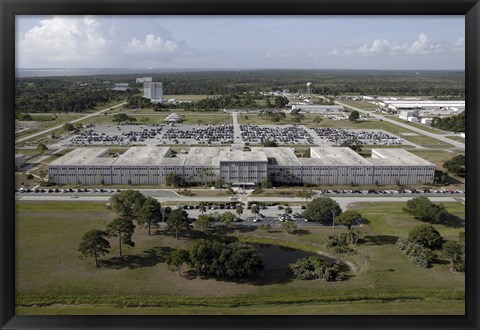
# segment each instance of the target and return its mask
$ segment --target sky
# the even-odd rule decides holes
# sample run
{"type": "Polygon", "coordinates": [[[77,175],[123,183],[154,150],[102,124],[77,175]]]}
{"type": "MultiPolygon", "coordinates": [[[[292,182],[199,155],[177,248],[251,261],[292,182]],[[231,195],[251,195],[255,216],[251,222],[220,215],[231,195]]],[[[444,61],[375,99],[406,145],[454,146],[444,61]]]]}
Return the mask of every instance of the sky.
{"type": "Polygon", "coordinates": [[[248,69],[360,69],[399,70],[465,70],[465,26],[464,16],[216,16],[16,16],[16,68],[131,68],[248,69]]]}

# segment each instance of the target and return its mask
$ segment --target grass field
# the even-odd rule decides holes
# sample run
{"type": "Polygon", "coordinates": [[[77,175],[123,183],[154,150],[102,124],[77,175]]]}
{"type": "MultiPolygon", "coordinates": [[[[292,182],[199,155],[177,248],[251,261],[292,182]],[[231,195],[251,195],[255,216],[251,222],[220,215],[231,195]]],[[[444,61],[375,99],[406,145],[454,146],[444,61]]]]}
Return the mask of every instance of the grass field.
{"type": "Polygon", "coordinates": [[[412,126],[413,127],[418,128],[431,133],[435,133],[438,134],[444,132],[440,130],[430,127],[426,125],[415,123],[405,120],[401,119],[396,116],[385,116],[388,118],[395,121],[412,126]]]}
{"type": "MultiPolygon", "coordinates": [[[[148,237],[147,229],[137,228],[133,237],[136,247],[123,249],[126,256],[122,264],[115,257],[118,252],[117,240],[112,239],[110,254],[101,258],[101,267],[95,268],[92,258],[79,259],[77,250],[82,234],[91,229],[103,229],[117,214],[106,209],[104,203],[80,202],[18,202],[17,207],[16,230],[16,276],[17,314],[326,314],[464,314],[464,275],[449,272],[449,266],[440,253],[441,262],[428,269],[419,268],[410,263],[394,244],[395,240],[420,222],[399,210],[405,203],[365,203],[351,205],[366,217],[369,223],[360,228],[362,240],[355,255],[337,255],[325,247],[326,235],[347,231],[341,227],[303,227],[295,234],[287,234],[278,227],[269,230],[235,231],[228,234],[241,241],[279,244],[340,258],[353,267],[348,280],[341,282],[305,281],[293,280],[282,270],[265,270],[254,275],[245,282],[230,282],[181,277],[166,268],[165,256],[174,249],[189,246],[193,240],[188,238],[175,239],[160,232],[148,237]],[[370,256],[370,261],[366,265],[364,256],[370,256]]],[[[455,226],[435,226],[447,239],[455,239],[463,228],[460,219],[455,226]]],[[[447,210],[464,220],[464,206],[460,203],[445,203],[447,210]]],[[[189,235],[193,237],[205,236],[194,229],[189,235]]]]}

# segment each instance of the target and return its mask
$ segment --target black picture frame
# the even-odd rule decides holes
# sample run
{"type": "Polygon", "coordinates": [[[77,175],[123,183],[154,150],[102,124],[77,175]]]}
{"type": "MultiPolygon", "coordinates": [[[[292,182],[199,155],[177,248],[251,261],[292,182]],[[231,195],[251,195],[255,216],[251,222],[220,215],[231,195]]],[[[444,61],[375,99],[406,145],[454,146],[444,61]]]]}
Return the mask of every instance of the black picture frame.
{"type": "Polygon", "coordinates": [[[225,1],[217,0],[135,0],[71,1],[0,0],[1,39],[0,68],[1,83],[0,94],[1,107],[0,134],[0,210],[1,250],[0,263],[0,329],[202,329],[358,329],[479,329],[479,310],[478,298],[480,294],[478,283],[480,259],[478,239],[480,235],[478,223],[480,217],[478,203],[479,178],[478,174],[479,156],[479,129],[480,79],[479,72],[480,50],[480,5],[478,0],[337,0],[278,0],[274,1],[262,0],[225,1]],[[64,15],[155,15],[242,15],[246,14],[261,15],[465,15],[466,65],[466,157],[467,161],[466,202],[466,233],[467,255],[466,290],[466,316],[239,316],[15,316],[15,291],[14,253],[15,249],[15,220],[14,171],[14,137],[15,15],[64,15]]]}

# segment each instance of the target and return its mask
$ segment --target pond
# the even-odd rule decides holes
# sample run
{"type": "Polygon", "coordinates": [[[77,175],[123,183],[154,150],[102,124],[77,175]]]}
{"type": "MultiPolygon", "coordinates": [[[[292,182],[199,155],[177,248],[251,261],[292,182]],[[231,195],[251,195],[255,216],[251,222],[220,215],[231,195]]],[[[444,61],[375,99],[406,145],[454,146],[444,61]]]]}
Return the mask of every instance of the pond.
{"type": "Polygon", "coordinates": [[[318,256],[322,257],[330,263],[334,263],[334,259],[311,252],[301,250],[272,244],[252,243],[251,245],[255,247],[259,253],[263,256],[264,262],[264,270],[272,270],[285,269],[288,265],[297,261],[298,259],[307,258],[311,256],[318,256]]]}

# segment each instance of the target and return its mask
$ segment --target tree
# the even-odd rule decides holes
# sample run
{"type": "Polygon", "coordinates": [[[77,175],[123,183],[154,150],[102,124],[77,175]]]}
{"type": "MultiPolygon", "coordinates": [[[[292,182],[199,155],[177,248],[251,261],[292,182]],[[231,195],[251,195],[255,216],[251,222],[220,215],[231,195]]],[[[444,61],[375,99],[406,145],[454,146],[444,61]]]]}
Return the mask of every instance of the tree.
{"type": "Polygon", "coordinates": [[[95,266],[99,267],[98,266],[98,258],[109,253],[110,243],[104,238],[108,235],[105,231],[97,230],[91,230],[84,234],[81,241],[79,245],[80,258],[93,256],[95,260],[95,266]]]}
{"type": "Polygon", "coordinates": [[[169,186],[179,187],[183,186],[183,179],[180,175],[173,172],[171,172],[167,174],[166,179],[166,185],[169,186]]]}
{"type": "Polygon", "coordinates": [[[205,213],[207,209],[206,208],[206,204],[205,202],[201,202],[199,206],[199,210],[201,214],[204,214],[205,213]]]}
{"type": "Polygon", "coordinates": [[[350,113],[350,114],[348,118],[349,121],[356,122],[360,117],[360,115],[358,111],[354,110],[350,113]]]}
{"type": "Polygon", "coordinates": [[[147,196],[140,209],[138,210],[136,219],[139,224],[148,225],[148,235],[151,235],[151,225],[159,222],[162,216],[161,211],[161,206],[157,199],[147,196]]]}
{"type": "Polygon", "coordinates": [[[342,147],[347,147],[351,149],[356,152],[358,152],[362,150],[362,142],[355,138],[353,139],[348,139],[343,141],[339,146],[342,147]]]}
{"type": "Polygon", "coordinates": [[[292,109],[290,113],[291,116],[293,121],[296,122],[300,122],[305,119],[305,117],[300,111],[300,109],[292,109]]]}
{"type": "Polygon", "coordinates": [[[307,203],[309,198],[310,200],[314,195],[314,193],[310,190],[302,190],[298,192],[296,196],[301,198],[305,198],[305,199],[307,203]]]}
{"type": "Polygon", "coordinates": [[[308,203],[306,208],[302,214],[303,217],[311,221],[317,222],[332,223],[333,221],[333,217],[340,215],[341,209],[338,203],[332,199],[328,197],[321,197],[314,199],[309,203],[308,203]]]}
{"type": "Polygon", "coordinates": [[[252,214],[257,215],[260,213],[260,207],[258,205],[254,204],[251,206],[251,210],[252,214]]]}
{"type": "Polygon", "coordinates": [[[48,150],[47,146],[46,145],[42,143],[38,143],[37,146],[37,151],[38,151],[42,154],[47,150],[48,150]]]}
{"type": "Polygon", "coordinates": [[[136,217],[136,213],[141,209],[146,199],[146,197],[138,191],[128,189],[130,190],[124,190],[114,195],[110,198],[110,202],[114,210],[119,213],[123,216],[132,218],[136,217]]]}
{"type": "Polygon", "coordinates": [[[230,226],[233,221],[235,217],[235,215],[231,212],[224,212],[221,216],[221,221],[228,227],[230,226]]]}
{"type": "Polygon", "coordinates": [[[354,222],[361,219],[361,214],[354,210],[347,210],[339,215],[336,219],[336,222],[342,225],[347,226],[348,230],[349,232],[354,222]]]}
{"type": "Polygon", "coordinates": [[[196,222],[195,220],[195,225],[198,229],[203,230],[207,230],[212,229],[215,221],[215,218],[210,215],[202,214],[197,218],[196,222]]]}
{"type": "Polygon", "coordinates": [[[318,124],[322,122],[323,120],[324,119],[319,116],[316,116],[313,120],[313,122],[318,124]]]}
{"type": "Polygon", "coordinates": [[[243,214],[243,206],[240,204],[236,206],[236,210],[235,210],[237,215],[239,216],[243,214]]]}
{"type": "Polygon", "coordinates": [[[445,209],[443,205],[437,205],[432,203],[427,197],[422,196],[420,197],[414,198],[407,201],[407,205],[403,210],[422,221],[428,221],[441,222],[445,221],[448,217],[448,213],[445,209]]]}
{"type": "Polygon", "coordinates": [[[169,215],[167,221],[167,231],[171,231],[170,232],[174,231],[176,239],[178,240],[178,237],[180,230],[184,229],[188,230],[190,229],[190,225],[188,219],[188,213],[181,209],[174,209],[169,215]]]}
{"type": "Polygon", "coordinates": [[[423,224],[415,227],[408,233],[408,239],[413,242],[430,249],[437,249],[442,247],[443,238],[440,234],[434,227],[430,225],[423,224]]]}
{"type": "Polygon", "coordinates": [[[262,147],[278,147],[278,143],[273,140],[266,140],[268,141],[264,141],[262,145],[264,146],[262,147]]]}
{"type": "Polygon", "coordinates": [[[63,130],[67,132],[70,132],[75,130],[75,126],[71,123],[65,123],[63,126],[63,130]]]}
{"type": "Polygon", "coordinates": [[[262,185],[261,183],[262,188],[267,189],[267,188],[271,188],[272,186],[272,181],[270,179],[266,178],[267,179],[262,180],[262,185]]]}
{"type": "Polygon", "coordinates": [[[459,243],[452,241],[447,241],[442,248],[445,254],[450,258],[451,268],[453,271],[457,271],[464,272],[465,270],[465,248],[464,244],[459,243]]]}
{"type": "Polygon", "coordinates": [[[29,180],[35,179],[34,178],[34,176],[30,173],[29,173],[26,175],[26,179],[29,180]]]}
{"type": "Polygon", "coordinates": [[[274,100],[275,107],[280,108],[282,108],[286,106],[289,102],[288,98],[287,98],[284,96],[276,96],[274,100]]]}
{"type": "Polygon", "coordinates": [[[178,271],[178,276],[182,275],[181,274],[181,267],[184,263],[188,263],[189,261],[189,253],[187,250],[183,249],[178,249],[170,253],[166,260],[166,264],[167,264],[169,269],[173,271],[178,271]]]}
{"type": "Polygon", "coordinates": [[[119,256],[122,257],[122,244],[132,247],[136,245],[131,239],[134,232],[135,227],[131,219],[127,217],[123,216],[115,219],[107,225],[106,231],[109,237],[118,237],[119,243],[119,256]]]}
{"type": "Polygon", "coordinates": [[[284,209],[284,213],[287,214],[292,214],[293,211],[291,207],[287,207],[285,208],[284,209]]]}
{"type": "Polygon", "coordinates": [[[222,188],[225,183],[225,180],[221,178],[216,178],[214,182],[214,186],[216,189],[220,189],[220,193],[222,189],[222,188]]]}
{"type": "Polygon", "coordinates": [[[449,160],[444,163],[443,166],[448,172],[455,174],[459,176],[465,176],[465,155],[461,154],[456,156],[455,156],[449,160]]]}
{"type": "Polygon", "coordinates": [[[117,114],[113,115],[113,121],[119,123],[117,124],[121,124],[123,122],[127,122],[130,116],[127,116],[129,115],[122,113],[117,114]]]}
{"type": "Polygon", "coordinates": [[[294,233],[297,230],[298,226],[292,221],[288,220],[281,224],[282,229],[286,231],[286,232],[290,234],[294,233]]]}

